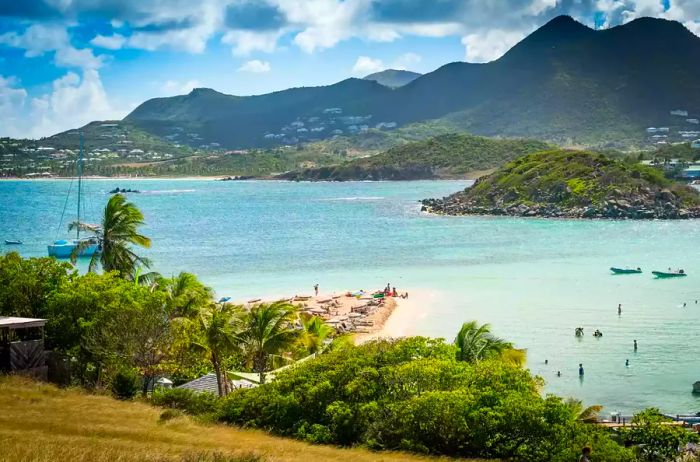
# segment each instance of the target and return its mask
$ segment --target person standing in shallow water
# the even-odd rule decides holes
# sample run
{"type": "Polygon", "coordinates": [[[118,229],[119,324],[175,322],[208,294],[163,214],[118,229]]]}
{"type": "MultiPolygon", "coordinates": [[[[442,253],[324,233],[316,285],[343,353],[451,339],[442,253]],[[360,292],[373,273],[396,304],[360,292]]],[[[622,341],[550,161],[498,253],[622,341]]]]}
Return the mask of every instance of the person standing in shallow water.
{"type": "Polygon", "coordinates": [[[319,284],[315,284],[314,286],[315,296],[318,296],[319,290],[319,284]]]}
{"type": "Polygon", "coordinates": [[[584,369],[582,363],[580,363],[579,366],[579,376],[583,376],[584,374],[584,369]]]}
{"type": "Polygon", "coordinates": [[[635,338],[634,343],[634,351],[637,351],[638,346],[637,345],[637,341],[635,338]]]}
{"type": "Polygon", "coordinates": [[[618,315],[621,315],[622,311],[622,306],[620,303],[618,306],[618,315]]]}

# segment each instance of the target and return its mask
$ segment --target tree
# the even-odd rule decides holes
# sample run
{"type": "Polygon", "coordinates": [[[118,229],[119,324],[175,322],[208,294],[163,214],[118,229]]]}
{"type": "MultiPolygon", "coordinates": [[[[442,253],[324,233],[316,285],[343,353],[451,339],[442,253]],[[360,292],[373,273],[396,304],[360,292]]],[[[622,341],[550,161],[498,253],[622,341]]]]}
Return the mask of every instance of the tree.
{"type": "Polygon", "coordinates": [[[565,401],[565,403],[569,408],[575,420],[584,423],[594,423],[597,421],[599,413],[603,410],[603,406],[598,405],[594,405],[584,408],[582,400],[570,398],[565,401]]]}
{"type": "MultiPolygon", "coordinates": [[[[134,253],[130,246],[135,245],[147,248],[150,247],[151,242],[149,238],[139,233],[138,228],[145,223],[142,212],[132,202],[127,202],[125,196],[116,193],[110,199],[105,207],[101,228],[81,223],[71,223],[70,229],[78,228],[95,233],[101,251],[92,255],[89,266],[89,271],[94,272],[99,261],[104,272],[115,271],[123,278],[131,279],[139,266],[149,267],[151,263],[145,258],[141,257],[134,253]]],[[[74,264],[78,255],[91,244],[87,241],[83,241],[73,252],[70,259],[74,264]]]]}
{"type": "Polygon", "coordinates": [[[489,358],[500,356],[503,352],[512,348],[512,344],[493,335],[489,324],[478,325],[476,321],[471,321],[463,324],[457,335],[454,342],[457,347],[457,359],[461,361],[474,362],[489,358]]]}
{"type": "Polygon", "coordinates": [[[302,354],[307,355],[316,353],[322,350],[324,345],[325,340],[329,338],[334,333],[334,329],[328,325],[319,317],[304,313],[300,313],[299,320],[302,328],[297,340],[297,344],[302,354]]]}
{"type": "Polygon", "coordinates": [[[622,434],[628,443],[638,445],[640,450],[640,461],[659,462],[673,460],[679,456],[679,448],[684,447],[688,442],[698,443],[699,439],[697,435],[688,431],[684,428],[670,424],[671,419],[663,416],[657,408],[649,408],[635,415],[632,421],[633,426],[623,429],[622,434]]]}
{"type": "Polygon", "coordinates": [[[24,259],[16,252],[11,252],[5,255],[0,255],[0,316],[15,316],[41,318],[47,317],[46,307],[49,297],[76,275],[73,269],[67,262],[60,262],[52,258],[36,258],[24,259]]]}
{"type": "Polygon", "coordinates": [[[240,318],[238,331],[242,344],[252,363],[254,371],[260,374],[260,383],[264,383],[265,373],[269,370],[271,359],[280,358],[282,354],[292,349],[298,337],[298,331],[292,326],[296,313],[296,308],[288,302],[263,303],[254,306],[240,318]]]}
{"type": "Polygon", "coordinates": [[[211,304],[208,310],[203,310],[199,316],[199,320],[201,331],[201,341],[194,343],[195,348],[204,353],[212,364],[217,378],[219,396],[224,396],[230,392],[230,387],[226,370],[224,366],[226,356],[234,351],[238,346],[238,339],[234,330],[233,323],[236,312],[240,307],[224,304],[211,304]]]}
{"type": "Polygon", "coordinates": [[[182,317],[195,319],[203,308],[208,306],[211,302],[213,297],[213,290],[201,283],[192,273],[182,272],[175,276],[166,279],[162,279],[157,283],[166,291],[169,316],[172,318],[182,317]]]}

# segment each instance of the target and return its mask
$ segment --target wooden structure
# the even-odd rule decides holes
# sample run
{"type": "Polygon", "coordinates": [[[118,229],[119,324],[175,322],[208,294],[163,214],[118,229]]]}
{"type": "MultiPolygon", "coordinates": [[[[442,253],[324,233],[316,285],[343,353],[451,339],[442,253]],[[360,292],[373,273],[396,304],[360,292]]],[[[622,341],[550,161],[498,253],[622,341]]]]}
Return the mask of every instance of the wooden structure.
{"type": "Polygon", "coordinates": [[[44,328],[46,320],[42,319],[11,317],[0,317],[0,372],[7,373],[29,375],[36,378],[46,380],[48,369],[45,358],[44,345],[44,328]]]}

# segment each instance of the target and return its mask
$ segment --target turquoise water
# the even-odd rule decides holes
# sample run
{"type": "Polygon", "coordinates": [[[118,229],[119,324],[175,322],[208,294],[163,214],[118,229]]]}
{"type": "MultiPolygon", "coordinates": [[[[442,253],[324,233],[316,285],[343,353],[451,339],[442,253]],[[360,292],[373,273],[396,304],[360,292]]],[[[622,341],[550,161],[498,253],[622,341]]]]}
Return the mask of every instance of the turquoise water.
{"type": "MultiPolygon", "coordinates": [[[[111,189],[117,186],[142,189],[143,193],[129,196],[145,213],[147,224],[144,233],[153,238],[153,248],[147,252],[157,270],[167,274],[186,270],[196,273],[221,295],[238,299],[309,292],[316,281],[323,291],[382,287],[388,282],[412,293],[410,312],[396,315],[407,317],[401,332],[452,338],[462,321],[473,319],[492,324],[496,333],[528,349],[529,368],[546,379],[546,391],[605,405],[607,411],[630,411],[654,405],[674,414],[700,411],[700,398],[691,395],[691,384],[700,378],[699,348],[700,286],[700,221],[656,222],[581,221],[471,217],[434,217],[419,213],[418,198],[441,196],[465,187],[466,182],[346,183],[220,182],[202,180],[96,180],[87,182],[85,208],[89,220],[96,221],[111,189]],[[676,280],[653,280],[649,270],[682,266],[691,276],[676,280]],[[612,265],[642,266],[645,275],[611,276],[607,269],[612,265]],[[577,326],[585,327],[586,337],[577,340],[572,333],[577,326]],[[585,379],[580,381],[577,372],[579,362],[585,364],[585,379]],[[605,334],[600,340],[591,336],[596,327],[605,334]],[[634,338],[640,344],[636,354],[631,347],[634,338]],[[623,303],[622,317],[617,315],[617,303],[623,303]]],[[[69,181],[0,181],[0,240],[20,238],[26,243],[18,248],[24,256],[45,255],[47,242],[67,234],[58,227],[69,181]]]]}

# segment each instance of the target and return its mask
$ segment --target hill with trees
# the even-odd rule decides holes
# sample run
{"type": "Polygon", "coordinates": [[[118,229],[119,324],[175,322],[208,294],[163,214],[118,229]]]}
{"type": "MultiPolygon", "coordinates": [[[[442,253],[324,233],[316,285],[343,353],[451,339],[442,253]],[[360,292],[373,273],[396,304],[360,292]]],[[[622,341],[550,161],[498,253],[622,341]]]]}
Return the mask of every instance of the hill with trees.
{"type": "Polygon", "coordinates": [[[678,22],[642,17],[623,25],[603,30],[593,30],[566,16],[559,16],[521,41],[498,60],[485,64],[451,63],[397,88],[390,88],[371,80],[349,79],[325,87],[295,88],[263,95],[242,97],[223,94],[210,89],[196,89],[187,95],[149,100],[137,107],[125,120],[159,136],[181,136],[178,141],[186,144],[215,142],[225,147],[238,148],[302,143],[342,135],[365,133],[372,128],[388,131],[407,124],[429,120],[480,135],[538,138],[563,144],[623,146],[643,143],[647,126],[679,127],[686,121],[670,114],[675,109],[700,112],[700,60],[700,39],[678,22]]]}
{"type": "Polygon", "coordinates": [[[392,180],[407,180],[440,178],[463,177],[468,174],[491,169],[522,155],[551,148],[547,143],[531,140],[501,140],[463,134],[446,134],[424,140],[405,143],[372,156],[350,160],[339,165],[307,169],[283,174],[278,178],[299,181],[392,180]]]}
{"type": "Polygon", "coordinates": [[[481,178],[471,187],[442,199],[428,199],[423,201],[423,209],[430,212],[451,215],[461,215],[472,214],[586,218],[614,218],[661,219],[700,218],[700,194],[693,188],[667,179],[660,170],[635,163],[626,163],[608,158],[602,154],[580,151],[555,150],[526,155],[508,163],[493,173],[481,178]]]}

